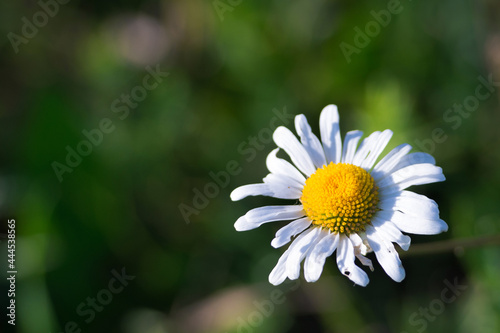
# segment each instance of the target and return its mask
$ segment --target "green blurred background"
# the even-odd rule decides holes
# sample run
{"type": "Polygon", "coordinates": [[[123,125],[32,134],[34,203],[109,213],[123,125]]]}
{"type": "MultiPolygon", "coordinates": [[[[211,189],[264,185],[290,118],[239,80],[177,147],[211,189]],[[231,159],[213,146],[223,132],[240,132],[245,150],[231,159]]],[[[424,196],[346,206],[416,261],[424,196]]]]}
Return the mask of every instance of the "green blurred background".
{"type": "Polygon", "coordinates": [[[387,150],[405,142],[434,155],[448,181],[413,189],[436,200],[450,231],[440,236],[412,236],[413,244],[499,234],[499,84],[483,85],[482,81],[500,81],[500,2],[491,0],[349,1],[253,1],[245,0],[195,1],[1,1],[0,5],[1,58],[0,100],[0,189],[1,233],[8,234],[7,219],[16,219],[16,327],[7,324],[7,239],[1,241],[1,332],[123,332],[127,333],[240,332],[500,332],[500,250],[496,247],[461,248],[432,255],[409,255],[402,260],[408,276],[402,283],[394,283],[377,263],[366,288],[356,287],[338,272],[334,259],[329,259],[319,283],[286,283],[276,289],[266,279],[282,252],[269,245],[281,222],[243,233],[235,232],[233,222],[251,208],[277,202],[256,196],[233,204],[228,195],[236,186],[259,182],[266,174],[265,157],[275,146],[267,135],[275,124],[293,128],[293,120],[286,116],[273,121],[276,114],[305,114],[317,134],[320,109],[331,102],[339,106],[342,133],[359,128],[366,133],[389,128],[396,132],[387,150]],[[466,286],[448,303],[442,301],[443,290],[455,283],[466,286]],[[66,162],[68,151],[80,149],[87,156],[72,157],[66,162]],[[470,111],[454,111],[452,106],[467,103],[470,111]],[[94,133],[95,144],[85,144],[85,133],[94,133]],[[208,188],[211,197],[203,201],[197,193],[208,188]],[[114,275],[128,275],[121,288],[114,275]],[[228,165],[234,173],[226,178],[228,165]],[[214,173],[221,184],[214,185],[214,173]]]}

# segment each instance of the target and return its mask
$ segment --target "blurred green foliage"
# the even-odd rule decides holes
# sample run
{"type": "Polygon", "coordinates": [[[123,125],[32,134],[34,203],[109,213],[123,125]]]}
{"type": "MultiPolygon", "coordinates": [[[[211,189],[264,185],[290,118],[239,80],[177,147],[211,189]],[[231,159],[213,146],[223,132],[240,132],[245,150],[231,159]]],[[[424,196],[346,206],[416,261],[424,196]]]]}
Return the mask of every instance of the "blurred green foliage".
{"type": "MultiPolygon", "coordinates": [[[[445,113],[475,94],[481,78],[500,78],[499,4],[494,1],[402,1],[386,25],[380,25],[365,47],[356,47],[357,27],[362,31],[395,1],[229,1],[164,1],[72,1],[60,5],[31,39],[23,37],[23,16],[30,22],[43,9],[38,1],[0,3],[1,54],[0,173],[1,233],[6,234],[8,218],[16,218],[17,320],[13,328],[2,315],[1,332],[124,332],[128,333],[193,332],[496,332],[500,331],[500,253],[497,247],[484,247],[439,254],[403,258],[408,277],[400,284],[394,283],[377,264],[367,288],[355,287],[338,272],[334,259],[329,259],[319,283],[289,283],[274,289],[266,280],[281,252],[268,244],[281,223],[239,234],[232,223],[249,209],[272,202],[269,198],[250,198],[242,202],[230,203],[229,192],[239,185],[258,182],[266,175],[265,158],[275,144],[261,138],[253,153],[242,153],[279,112],[304,113],[317,134],[319,113],[327,103],[339,105],[342,133],[355,128],[368,132],[390,128],[395,134],[387,150],[405,141],[434,155],[448,181],[414,189],[437,200],[450,232],[436,237],[412,236],[414,244],[500,233],[498,150],[499,98],[498,87],[470,113],[445,113]],[[113,126],[80,162],[58,180],[53,162],[67,165],[68,148],[75,150],[86,138],[82,131],[96,130],[106,118],[113,126]],[[215,175],[225,171],[232,160],[240,167],[202,208],[195,208],[196,190],[203,191],[215,175]],[[438,305],[446,282],[457,280],[468,287],[442,310],[438,305]],[[123,269],[134,278],[119,293],[108,293],[110,280],[123,269]],[[148,68],[170,73],[152,90],[143,88],[148,68]],[[88,297],[107,301],[107,295],[113,295],[109,303],[93,309],[88,297]],[[347,58],[339,45],[347,43],[359,50],[347,58]],[[179,208],[182,203],[197,211],[185,218],[179,208]],[[431,306],[431,318],[418,312],[431,306]]],[[[1,280],[1,309],[7,308],[6,278],[1,280]]],[[[2,273],[6,271],[6,240],[1,241],[2,273]]],[[[294,120],[284,118],[281,123],[292,129],[294,120]]]]}

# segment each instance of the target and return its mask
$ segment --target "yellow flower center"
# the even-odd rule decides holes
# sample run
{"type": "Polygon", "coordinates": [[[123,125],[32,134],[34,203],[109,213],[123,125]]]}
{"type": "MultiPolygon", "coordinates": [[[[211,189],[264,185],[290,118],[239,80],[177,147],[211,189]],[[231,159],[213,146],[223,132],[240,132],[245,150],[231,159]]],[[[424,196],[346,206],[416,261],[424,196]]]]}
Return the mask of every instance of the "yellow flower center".
{"type": "Polygon", "coordinates": [[[350,164],[340,163],[334,164],[332,161],[329,165],[319,169],[307,179],[300,198],[307,216],[311,219],[313,224],[325,228],[329,228],[332,232],[349,234],[364,231],[366,226],[370,222],[373,215],[377,210],[378,199],[378,189],[374,182],[373,177],[366,171],[360,167],[350,164]]]}

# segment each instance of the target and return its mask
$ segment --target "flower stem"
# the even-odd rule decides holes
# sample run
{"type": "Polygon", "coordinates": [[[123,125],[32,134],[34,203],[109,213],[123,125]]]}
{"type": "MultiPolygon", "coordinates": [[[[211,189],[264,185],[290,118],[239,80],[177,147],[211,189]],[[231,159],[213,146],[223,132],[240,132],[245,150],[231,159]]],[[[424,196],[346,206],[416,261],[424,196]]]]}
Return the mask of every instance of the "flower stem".
{"type": "Polygon", "coordinates": [[[430,254],[448,252],[454,252],[457,254],[463,253],[465,248],[469,248],[500,245],[500,234],[498,235],[491,235],[460,239],[456,239],[434,242],[435,243],[419,244],[413,245],[407,252],[403,251],[398,251],[401,257],[409,256],[430,254]]]}

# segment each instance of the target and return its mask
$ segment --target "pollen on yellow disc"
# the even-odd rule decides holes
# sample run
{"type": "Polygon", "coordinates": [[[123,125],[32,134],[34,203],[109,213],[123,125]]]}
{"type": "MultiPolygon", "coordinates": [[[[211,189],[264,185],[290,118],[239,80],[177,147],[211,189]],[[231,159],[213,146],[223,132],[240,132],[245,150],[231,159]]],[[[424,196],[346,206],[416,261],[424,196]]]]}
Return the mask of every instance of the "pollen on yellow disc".
{"type": "Polygon", "coordinates": [[[373,177],[366,171],[360,167],[350,164],[332,162],[327,166],[319,169],[307,179],[302,192],[301,201],[307,216],[311,219],[313,224],[329,229],[335,233],[349,234],[364,231],[366,226],[370,222],[373,215],[377,210],[378,199],[378,189],[374,182],[373,177]]]}

